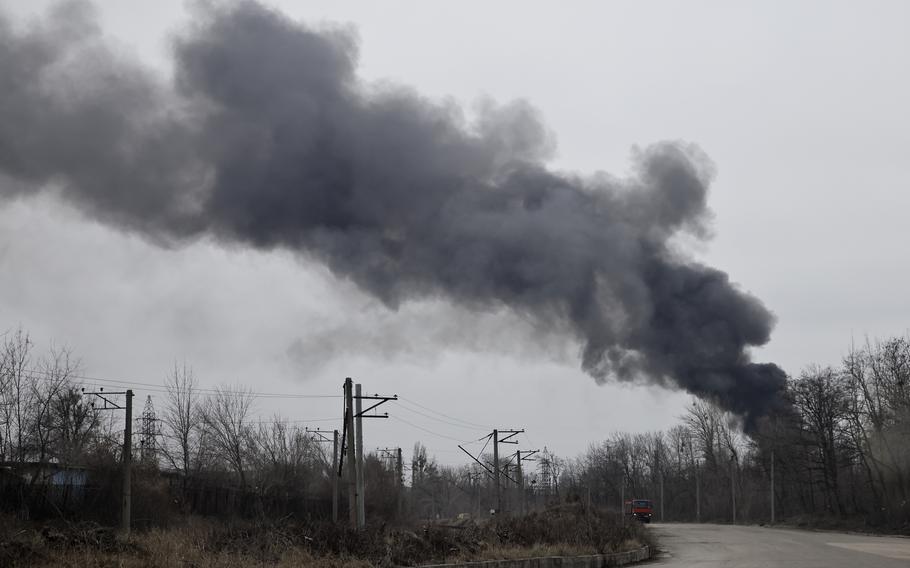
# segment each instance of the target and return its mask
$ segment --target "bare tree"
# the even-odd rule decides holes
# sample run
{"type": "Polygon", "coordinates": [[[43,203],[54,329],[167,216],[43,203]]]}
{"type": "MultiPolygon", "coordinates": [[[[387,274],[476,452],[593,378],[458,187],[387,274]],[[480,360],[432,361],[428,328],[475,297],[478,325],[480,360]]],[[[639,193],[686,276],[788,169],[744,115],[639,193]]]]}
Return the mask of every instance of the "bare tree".
{"type": "Polygon", "coordinates": [[[161,451],[168,463],[183,475],[182,485],[185,491],[188,479],[199,472],[203,463],[205,429],[202,424],[203,414],[196,378],[191,367],[179,366],[175,363],[172,373],[168,377],[165,384],[167,391],[162,418],[165,442],[161,451]]]}
{"type": "Polygon", "coordinates": [[[59,391],[52,403],[51,418],[55,435],[53,446],[53,454],[63,464],[79,463],[85,459],[87,448],[91,440],[96,436],[100,423],[98,414],[85,399],[77,386],[69,384],[59,391]]]}
{"type": "Polygon", "coordinates": [[[844,361],[844,372],[849,382],[850,402],[850,432],[861,464],[878,503],[878,509],[885,510],[887,504],[884,499],[906,502],[910,493],[910,404],[910,342],[905,338],[893,338],[883,342],[872,343],[868,341],[862,349],[853,348],[844,361]]]}
{"type": "Polygon", "coordinates": [[[275,415],[273,421],[261,424],[255,433],[256,461],[259,485],[263,494],[276,491],[307,490],[318,474],[331,467],[318,443],[309,438],[303,429],[291,425],[279,415],[275,415]]]}
{"type": "Polygon", "coordinates": [[[58,434],[59,425],[55,415],[55,406],[59,399],[71,385],[72,375],[77,372],[78,362],[74,359],[70,350],[66,348],[59,349],[52,347],[48,356],[39,362],[39,369],[30,382],[32,406],[28,414],[28,420],[34,458],[42,462],[48,458],[53,440],[58,434]]]}
{"type": "Polygon", "coordinates": [[[694,401],[683,419],[684,424],[688,427],[692,436],[696,442],[698,450],[705,462],[707,468],[716,472],[719,464],[717,454],[720,444],[719,436],[722,423],[721,412],[718,408],[704,401],[694,401]]]}
{"type": "Polygon", "coordinates": [[[849,410],[847,384],[839,373],[830,367],[809,367],[791,386],[794,404],[802,417],[808,434],[813,443],[811,453],[822,476],[823,487],[827,510],[844,514],[844,507],[841,498],[838,479],[839,471],[839,453],[845,433],[845,425],[849,410]]]}
{"type": "Polygon", "coordinates": [[[207,399],[203,413],[203,418],[209,442],[217,456],[224,460],[237,476],[241,487],[247,487],[247,466],[254,444],[252,427],[249,417],[254,399],[252,391],[247,388],[239,386],[233,388],[217,387],[215,394],[207,399]]]}
{"type": "Polygon", "coordinates": [[[20,328],[5,340],[0,348],[3,389],[0,393],[0,407],[5,435],[5,453],[11,461],[24,462],[28,456],[29,413],[32,406],[34,376],[30,369],[34,344],[27,332],[20,328]]]}

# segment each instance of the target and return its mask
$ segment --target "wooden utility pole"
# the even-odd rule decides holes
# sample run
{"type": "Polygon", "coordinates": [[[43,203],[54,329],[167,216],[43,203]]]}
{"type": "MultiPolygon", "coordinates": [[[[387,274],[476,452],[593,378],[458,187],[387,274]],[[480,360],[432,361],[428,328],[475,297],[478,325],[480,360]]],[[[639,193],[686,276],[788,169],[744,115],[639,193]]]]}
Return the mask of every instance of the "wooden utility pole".
{"type": "Polygon", "coordinates": [[[363,467],[364,462],[363,439],[362,389],[361,383],[357,383],[355,387],[356,427],[356,449],[358,466],[356,479],[358,499],[357,505],[357,527],[362,529],[365,525],[365,509],[363,467]]]}
{"type": "Polygon", "coordinates": [[[353,384],[351,378],[346,378],[344,385],[345,407],[346,405],[345,415],[346,445],[348,465],[347,475],[349,500],[349,519],[352,527],[359,528],[358,523],[358,512],[357,475],[357,467],[355,447],[354,418],[353,392],[353,384]]]}

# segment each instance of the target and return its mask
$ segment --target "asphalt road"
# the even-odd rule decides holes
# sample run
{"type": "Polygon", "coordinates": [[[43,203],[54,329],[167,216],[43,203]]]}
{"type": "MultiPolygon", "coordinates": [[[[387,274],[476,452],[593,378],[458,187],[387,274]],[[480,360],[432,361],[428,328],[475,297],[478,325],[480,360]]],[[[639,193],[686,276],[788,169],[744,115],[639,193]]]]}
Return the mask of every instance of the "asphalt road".
{"type": "Polygon", "coordinates": [[[670,566],[706,568],[719,567],[742,568],[772,567],[815,568],[862,568],[866,567],[897,568],[910,568],[910,538],[865,536],[830,532],[817,532],[750,526],[709,525],[703,524],[655,524],[650,525],[658,537],[661,554],[649,566],[670,566]]]}

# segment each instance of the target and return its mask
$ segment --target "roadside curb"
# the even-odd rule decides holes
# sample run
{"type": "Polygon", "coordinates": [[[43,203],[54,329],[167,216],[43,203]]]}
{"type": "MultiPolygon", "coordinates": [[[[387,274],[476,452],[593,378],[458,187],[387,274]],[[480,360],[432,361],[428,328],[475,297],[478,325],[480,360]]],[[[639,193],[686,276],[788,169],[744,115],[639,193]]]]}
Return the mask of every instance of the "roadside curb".
{"type": "Polygon", "coordinates": [[[622,566],[650,559],[652,555],[650,546],[645,546],[640,549],[626,552],[600,555],[572,556],[574,557],[553,556],[518,559],[478,561],[450,564],[421,565],[420,568],[537,568],[602,568],[622,566]]]}
{"type": "Polygon", "coordinates": [[[777,524],[754,525],[762,528],[779,529],[819,533],[845,534],[855,536],[880,537],[910,539],[910,534],[882,532],[880,533],[849,529],[823,528],[807,526],[791,525],[776,523],[777,524]]]}

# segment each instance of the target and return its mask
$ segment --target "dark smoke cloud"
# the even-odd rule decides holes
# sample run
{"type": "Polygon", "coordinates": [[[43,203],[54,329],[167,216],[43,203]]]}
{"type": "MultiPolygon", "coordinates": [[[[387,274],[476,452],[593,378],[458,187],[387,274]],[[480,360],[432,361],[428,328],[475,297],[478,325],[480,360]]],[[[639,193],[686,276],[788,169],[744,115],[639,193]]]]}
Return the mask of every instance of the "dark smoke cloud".
{"type": "Polygon", "coordinates": [[[546,363],[573,364],[577,359],[577,344],[565,330],[540,326],[536,320],[522,317],[507,308],[486,310],[481,312],[460,309],[446,301],[410,301],[394,312],[378,302],[370,302],[347,314],[343,321],[319,316],[307,318],[305,335],[294,340],[285,350],[289,360],[308,371],[324,368],[329,364],[358,357],[374,361],[378,359],[392,360],[414,365],[438,365],[446,354],[492,352],[502,356],[518,358],[527,363],[546,363]],[[438,348],[445,345],[445,351],[438,348]]]}
{"type": "Polygon", "coordinates": [[[569,329],[583,344],[582,367],[596,379],[643,380],[679,387],[744,416],[747,427],[776,404],[786,377],[776,365],[751,363],[747,348],[767,343],[774,318],[758,300],[736,288],[725,273],[679,256],[669,244],[682,231],[705,239],[711,214],[705,203],[713,165],[695,146],[665,141],[642,150],[634,156],[634,174],[627,179],[559,173],[545,167],[555,145],[534,109],[524,102],[485,105],[469,120],[457,105],[434,102],[401,85],[368,84],[357,77],[357,41],[348,31],[309,29],[257,4],[246,2],[204,9],[175,43],[176,75],[170,85],[109,50],[86,4],[65,4],[40,24],[21,32],[0,19],[0,170],[7,179],[0,190],[7,194],[53,190],[94,218],[171,245],[203,235],[264,249],[287,248],[319,260],[393,308],[412,298],[440,297],[469,309],[506,308],[557,329],[569,329]]]}

